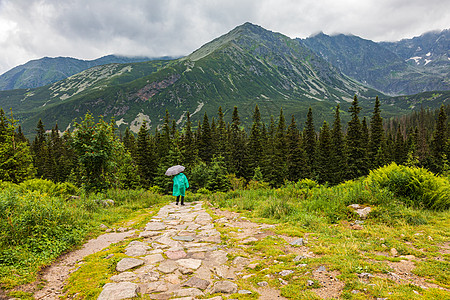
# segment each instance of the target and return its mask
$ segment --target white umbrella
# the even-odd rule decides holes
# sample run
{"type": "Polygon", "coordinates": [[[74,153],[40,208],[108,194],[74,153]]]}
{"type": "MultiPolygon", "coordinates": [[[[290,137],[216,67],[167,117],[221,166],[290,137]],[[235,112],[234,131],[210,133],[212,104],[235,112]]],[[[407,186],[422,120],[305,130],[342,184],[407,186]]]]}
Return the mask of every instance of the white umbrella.
{"type": "Polygon", "coordinates": [[[181,165],[176,165],[167,169],[167,172],[166,170],[165,175],[170,176],[178,174],[185,170],[185,167],[181,165]]]}

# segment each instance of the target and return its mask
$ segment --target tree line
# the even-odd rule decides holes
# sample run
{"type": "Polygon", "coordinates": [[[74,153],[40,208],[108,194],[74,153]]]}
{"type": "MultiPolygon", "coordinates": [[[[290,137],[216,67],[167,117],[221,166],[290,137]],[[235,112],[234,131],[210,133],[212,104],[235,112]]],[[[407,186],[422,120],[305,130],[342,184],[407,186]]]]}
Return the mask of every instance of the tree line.
{"type": "Polygon", "coordinates": [[[76,123],[74,132],[65,131],[62,136],[56,124],[48,134],[41,120],[37,124],[36,135],[31,144],[24,136],[16,121],[0,110],[0,164],[0,180],[17,182],[34,177],[48,179],[56,182],[71,181],[90,190],[100,190],[111,187],[130,188],[157,186],[169,191],[171,179],[163,174],[170,165],[183,164],[194,188],[205,188],[209,190],[227,190],[230,186],[230,178],[243,181],[265,182],[274,187],[280,186],[286,181],[296,181],[307,178],[332,185],[368,174],[371,170],[392,162],[414,166],[424,167],[436,173],[447,174],[449,170],[448,158],[450,154],[450,128],[447,117],[450,106],[443,106],[436,112],[423,109],[408,116],[384,121],[381,115],[380,101],[376,98],[374,108],[370,120],[360,117],[361,108],[356,95],[349,109],[351,120],[343,127],[340,116],[340,105],[336,106],[333,124],[323,123],[318,133],[315,129],[312,108],[308,110],[306,123],[300,127],[293,116],[287,122],[282,108],[276,121],[273,115],[267,125],[262,122],[259,107],[255,106],[251,127],[246,129],[242,126],[237,106],[233,111],[230,122],[224,122],[223,108],[219,107],[217,117],[210,120],[207,114],[196,125],[192,123],[188,112],[183,128],[177,128],[177,124],[167,110],[162,127],[151,133],[148,123],[144,122],[136,135],[127,128],[122,137],[113,122],[107,123],[101,118],[97,121],[88,113],[80,123],[76,123]]]}

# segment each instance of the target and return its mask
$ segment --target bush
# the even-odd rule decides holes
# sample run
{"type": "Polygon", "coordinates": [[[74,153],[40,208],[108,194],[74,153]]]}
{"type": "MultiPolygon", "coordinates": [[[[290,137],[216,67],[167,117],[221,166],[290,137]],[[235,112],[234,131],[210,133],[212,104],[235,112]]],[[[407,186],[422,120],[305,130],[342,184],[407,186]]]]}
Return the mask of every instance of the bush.
{"type": "Polygon", "coordinates": [[[386,189],[404,201],[406,205],[423,208],[438,210],[445,210],[450,208],[450,182],[448,178],[436,175],[423,168],[411,167],[403,166],[393,163],[370,172],[369,176],[365,179],[365,184],[373,191],[380,189],[386,189]]]}

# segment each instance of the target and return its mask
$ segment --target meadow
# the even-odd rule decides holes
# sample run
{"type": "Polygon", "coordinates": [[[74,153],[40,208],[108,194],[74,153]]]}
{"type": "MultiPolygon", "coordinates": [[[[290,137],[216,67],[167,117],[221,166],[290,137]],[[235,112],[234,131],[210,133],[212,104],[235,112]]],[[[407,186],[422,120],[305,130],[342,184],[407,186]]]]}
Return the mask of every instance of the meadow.
{"type": "MultiPolygon", "coordinates": [[[[273,235],[251,244],[250,251],[265,258],[255,270],[247,270],[256,274],[250,283],[263,277],[267,272],[276,271],[281,267],[273,261],[284,262],[283,267],[295,267],[297,271],[290,277],[289,284],[281,286],[279,282],[269,280],[269,285],[281,289],[282,295],[292,299],[317,299],[311,289],[321,286],[317,281],[312,287],[305,284],[308,272],[321,265],[336,273],[337,278],[345,284],[341,295],[342,299],[365,299],[369,295],[384,295],[390,299],[448,299],[450,286],[449,242],[450,238],[450,182],[448,177],[437,176],[424,169],[408,167],[392,164],[372,171],[368,176],[334,186],[320,185],[311,179],[304,179],[297,182],[286,182],[281,188],[273,189],[263,182],[250,182],[246,184],[232,176],[228,177],[233,190],[213,193],[205,189],[186,194],[187,201],[202,200],[211,207],[237,212],[252,221],[276,224],[273,235]],[[304,269],[282,250],[287,242],[274,236],[304,237],[314,257],[302,259],[301,263],[307,263],[309,269],[304,269]],[[427,288],[412,284],[400,284],[389,277],[395,265],[402,263],[405,257],[414,257],[415,266],[410,274],[436,287],[427,288]],[[372,209],[367,219],[361,221],[350,204],[359,204],[372,209]],[[359,274],[384,274],[386,278],[376,278],[373,285],[362,284],[359,274]],[[393,247],[397,253],[392,255],[393,247]],[[356,229],[355,222],[361,227],[356,229]]],[[[173,200],[171,196],[159,194],[157,187],[150,190],[109,190],[105,193],[85,194],[70,183],[56,184],[46,180],[34,179],[18,184],[0,183],[0,286],[11,296],[23,299],[32,299],[30,293],[14,292],[14,288],[36,280],[39,270],[53,262],[58,256],[79,246],[85,241],[102,233],[101,224],[111,227],[119,226],[128,220],[134,219],[133,228],[141,229],[150,218],[149,209],[154,211],[160,206],[173,200]],[[115,205],[105,205],[104,199],[112,199],[115,205]]],[[[83,282],[81,274],[77,271],[67,287],[71,294],[91,289],[88,282],[83,282]]],[[[103,282],[116,271],[109,266],[103,266],[101,278],[89,282],[103,282]]],[[[102,257],[94,254],[86,259],[86,268],[97,266],[102,257]]],[[[125,247],[121,244],[108,250],[119,252],[125,247]]],[[[234,239],[224,239],[223,243],[232,246],[234,239]]],[[[216,225],[226,235],[227,229],[216,225]]],[[[241,294],[240,299],[254,299],[241,294]]]]}

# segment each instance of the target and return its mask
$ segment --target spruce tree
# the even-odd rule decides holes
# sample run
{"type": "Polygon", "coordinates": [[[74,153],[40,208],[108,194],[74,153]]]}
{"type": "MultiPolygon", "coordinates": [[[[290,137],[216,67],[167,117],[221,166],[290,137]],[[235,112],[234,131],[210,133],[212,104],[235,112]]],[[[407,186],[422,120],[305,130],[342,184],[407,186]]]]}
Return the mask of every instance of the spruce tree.
{"type": "Polygon", "coordinates": [[[148,122],[144,121],[139,130],[136,143],[136,154],[135,159],[139,174],[142,186],[147,187],[151,186],[156,175],[157,163],[155,148],[151,141],[149,133],[147,127],[147,123],[148,122]]]}
{"type": "Polygon", "coordinates": [[[279,122],[278,120],[277,128],[275,133],[274,146],[274,155],[272,159],[274,163],[274,175],[270,183],[274,186],[279,186],[284,183],[284,180],[287,179],[287,163],[286,165],[287,153],[286,126],[285,118],[281,107],[280,111],[279,122]]]}
{"type": "Polygon", "coordinates": [[[330,182],[332,184],[337,184],[341,182],[346,178],[347,172],[347,156],[346,145],[343,134],[340,116],[340,105],[338,104],[336,108],[335,116],[331,136],[332,149],[331,158],[331,162],[332,176],[330,182]]]}
{"type": "Polygon", "coordinates": [[[438,116],[437,122],[432,136],[431,145],[431,155],[433,164],[432,167],[433,171],[440,173],[443,172],[444,162],[450,158],[447,157],[448,149],[447,124],[447,116],[444,109],[444,105],[441,105],[438,116]]]}
{"type": "Polygon", "coordinates": [[[332,157],[332,147],[331,136],[328,124],[325,120],[324,123],[320,130],[318,146],[317,170],[319,181],[323,183],[328,182],[332,182],[334,178],[333,177],[332,162],[333,164],[332,157]]]}
{"type": "Polygon", "coordinates": [[[307,165],[306,156],[305,152],[301,146],[301,139],[299,131],[296,124],[294,116],[292,114],[291,122],[288,128],[287,133],[287,176],[288,180],[293,181],[297,181],[304,177],[306,165],[307,165]]]}
{"type": "Polygon", "coordinates": [[[227,144],[227,134],[226,125],[224,120],[224,116],[221,105],[218,110],[218,119],[216,137],[216,151],[217,155],[226,158],[227,144]]]}
{"type": "Polygon", "coordinates": [[[123,139],[123,144],[126,150],[134,157],[136,156],[136,140],[134,135],[128,127],[125,130],[124,136],[123,139]]]}
{"type": "Polygon", "coordinates": [[[258,167],[261,167],[263,156],[263,149],[262,130],[262,126],[261,117],[258,105],[256,105],[254,110],[253,117],[253,121],[249,139],[249,159],[250,169],[253,170],[258,167]]]}
{"type": "Polygon", "coordinates": [[[36,176],[40,178],[44,176],[45,172],[45,161],[48,156],[48,151],[46,141],[47,140],[44,125],[41,119],[39,119],[36,130],[36,135],[32,143],[31,148],[33,155],[33,163],[37,173],[36,176]]]}
{"type": "Polygon", "coordinates": [[[368,150],[368,155],[370,163],[370,168],[374,169],[380,167],[385,163],[384,152],[386,151],[385,136],[383,126],[383,120],[381,116],[380,101],[377,95],[375,102],[374,109],[371,120],[370,125],[369,143],[368,150]]]}
{"type": "Polygon", "coordinates": [[[35,171],[33,164],[33,160],[30,148],[27,143],[16,139],[16,134],[15,130],[17,121],[13,117],[11,112],[11,119],[7,118],[3,110],[0,107],[0,181],[9,181],[15,183],[19,183],[25,180],[33,178],[35,171]]]}
{"type": "Polygon", "coordinates": [[[303,134],[303,138],[304,148],[306,152],[308,163],[312,173],[307,176],[311,178],[315,176],[316,162],[317,135],[316,134],[313,121],[313,116],[311,107],[309,107],[307,118],[305,125],[306,125],[303,134]]]}
{"type": "Polygon", "coordinates": [[[198,146],[198,154],[201,159],[206,163],[210,162],[213,156],[213,142],[211,132],[211,130],[208,118],[207,113],[205,112],[202,124],[200,131],[200,136],[198,146]]]}
{"type": "Polygon", "coordinates": [[[192,166],[197,159],[197,154],[196,147],[194,141],[194,136],[192,130],[192,126],[189,112],[187,112],[187,118],[181,139],[181,150],[185,166],[192,166]]]}
{"type": "Polygon", "coordinates": [[[346,139],[348,152],[348,179],[354,179],[366,174],[365,163],[365,148],[362,144],[362,126],[358,116],[361,110],[358,101],[356,94],[352,103],[348,111],[351,113],[351,119],[348,123],[348,126],[346,139]]]}
{"type": "Polygon", "coordinates": [[[240,128],[240,119],[237,106],[235,106],[233,111],[232,118],[232,122],[230,126],[229,147],[229,164],[228,169],[230,173],[234,173],[237,177],[240,177],[248,179],[249,176],[248,171],[248,165],[246,144],[245,137],[245,133],[240,128]]]}
{"type": "Polygon", "coordinates": [[[402,164],[406,161],[406,157],[407,153],[405,145],[404,137],[401,130],[401,126],[398,127],[394,146],[394,161],[398,164],[402,164]]]}

